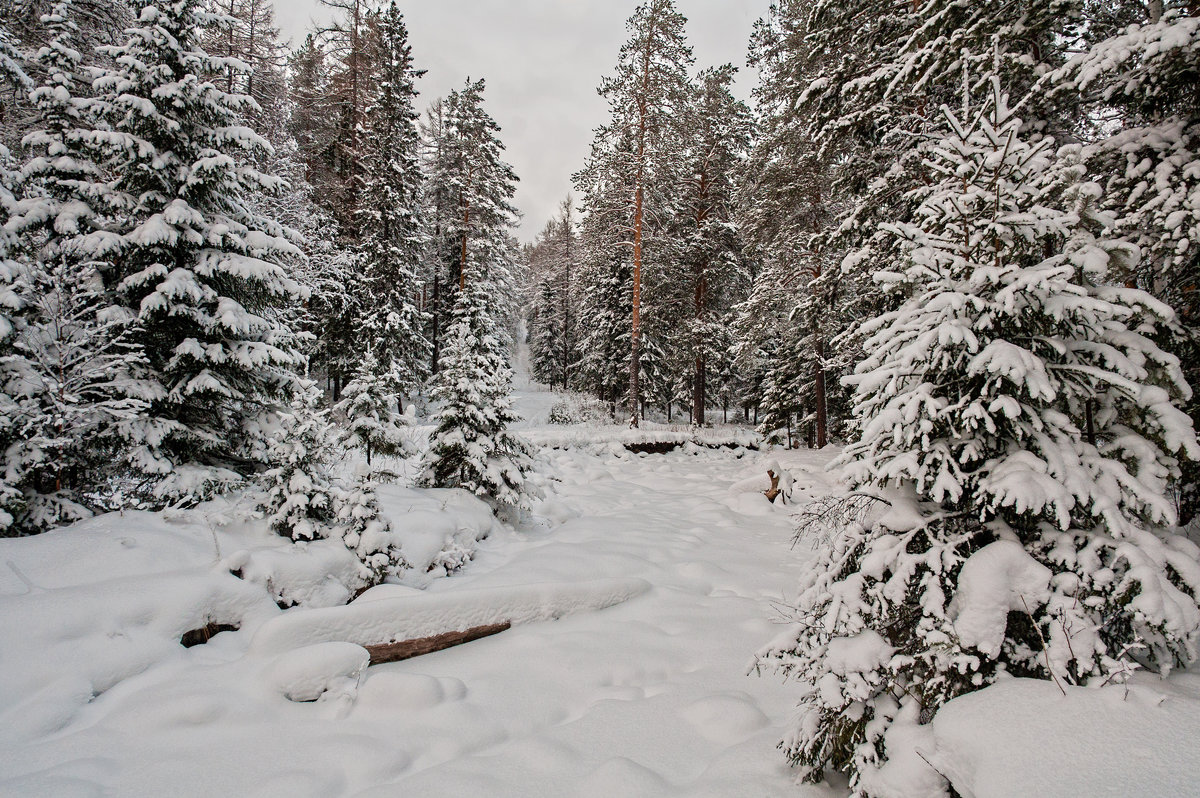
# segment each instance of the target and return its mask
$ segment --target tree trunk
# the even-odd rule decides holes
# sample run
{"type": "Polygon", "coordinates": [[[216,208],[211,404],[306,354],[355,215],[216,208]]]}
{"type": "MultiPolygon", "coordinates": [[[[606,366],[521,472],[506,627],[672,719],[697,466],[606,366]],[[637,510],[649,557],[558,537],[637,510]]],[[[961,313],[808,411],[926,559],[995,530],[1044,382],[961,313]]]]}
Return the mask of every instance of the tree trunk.
{"type": "Polygon", "coordinates": [[[827,443],[827,412],[826,373],[824,365],[824,342],[818,330],[814,335],[815,348],[814,379],[814,392],[816,427],[816,448],[824,448],[827,443]]]}
{"type": "Polygon", "coordinates": [[[629,392],[629,403],[631,414],[631,427],[638,427],[638,412],[640,393],[640,315],[641,293],[642,239],[643,205],[642,170],[639,164],[635,200],[634,243],[634,265],[632,295],[631,354],[629,392]]]}
{"type": "Polygon", "coordinates": [[[651,55],[654,42],[654,27],[647,34],[642,64],[641,93],[637,100],[638,110],[634,212],[634,229],[631,340],[630,389],[629,402],[632,427],[638,427],[638,412],[640,393],[640,332],[641,278],[643,250],[644,194],[648,101],[651,55]]]}
{"type": "Polygon", "coordinates": [[[432,304],[432,355],[431,374],[437,374],[440,360],[440,323],[441,311],[440,288],[440,264],[435,267],[432,304]]]}
{"type": "Polygon", "coordinates": [[[563,316],[563,352],[562,373],[563,391],[568,390],[570,357],[571,348],[570,343],[571,326],[570,307],[571,303],[570,290],[571,268],[571,246],[573,234],[570,215],[570,197],[568,197],[564,217],[565,250],[564,255],[563,316]]]}

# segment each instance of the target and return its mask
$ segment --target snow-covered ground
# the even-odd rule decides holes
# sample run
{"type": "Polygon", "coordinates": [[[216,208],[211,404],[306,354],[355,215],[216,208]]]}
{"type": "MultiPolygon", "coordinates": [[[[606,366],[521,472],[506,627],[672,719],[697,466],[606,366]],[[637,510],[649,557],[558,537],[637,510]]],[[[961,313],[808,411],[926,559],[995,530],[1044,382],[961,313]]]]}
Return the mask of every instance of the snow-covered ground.
{"type": "MultiPolygon", "coordinates": [[[[844,797],[844,787],[797,785],[775,744],[788,732],[800,685],[747,673],[754,652],[781,632],[782,607],[812,555],[806,544],[792,548],[790,510],[835,488],[823,467],[834,452],[685,448],[666,454],[635,456],[619,445],[621,428],[566,427],[564,442],[596,435],[607,444],[545,450],[539,469],[548,494],[519,530],[496,524],[481,503],[458,492],[382,487],[383,510],[404,533],[406,558],[415,565],[401,584],[377,586],[344,607],[351,557],[335,543],[294,547],[220,503],[170,518],[144,513],[110,515],[35,538],[0,541],[0,795],[27,796],[449,796],[793,796],[844,797]],[[364,645],[505,621],[513,628],[453,649],[368,668],[364,645]],[[774,507],[759,493],[775,460],[794,477],[792,505],[774,507]],[[210,622],[240,626],[191,649],[180,646],[180,635],[210,622]]],[[[1184,672],[1166,682],[1136,676],[1133,686],[1088,690],[1013,679],[951,703],[937,716],[923,752],[969,798],[1031,796],[1198,795],[1200,786],[1200,677],[1184,672]]],[[[517,398],[526,433],[564,436],[544,420],[557,397],[518,377],[517,398]]]]}
{"type": "MultiPolygon", "coordinates": [[[[729,487],[760,470],[759,455],[707,450],[692,454],[600,456],[571,451],[553,451],[544,467],[559,483],[540,510],[545,520],[518,531],[496,529],[462,573],[432,582],[423,593],[397,585],[376,601],[426,600],[529,593],[530,586],[645,583],[616,606],[523,625],[471,644],[356,674],[352,652],[328,649],[286,652],[267,631],[320,610],[279,611],[254,585],[217,571],[215,546],[247,545],[230,533],[144,515],[98,519],[89,526],[1,545],[0,556],[7,564],[0,605],[4,637],[0,793],[20,795],[549,795],[796,795],[791,775],[774,747],[787,723],[794,687],[746,674],[751,652],[774,633],[772,604],[794,584],[805,553],[789,550],[789,515],[756,494],[732,494],[729,487]],[[207,644],[183,650],[170,637],[204,620],[188,616],[189,607],[214,606],[210,592],[227,593],[242,630],[218,635],[207,644]],[[284,696],[326,673],[326,700],[297,704],[284,696]]],[[[822,490],[824,454],[801,453],[789,458],[794,470],[812,473],[802,490],[822,490]]]]}

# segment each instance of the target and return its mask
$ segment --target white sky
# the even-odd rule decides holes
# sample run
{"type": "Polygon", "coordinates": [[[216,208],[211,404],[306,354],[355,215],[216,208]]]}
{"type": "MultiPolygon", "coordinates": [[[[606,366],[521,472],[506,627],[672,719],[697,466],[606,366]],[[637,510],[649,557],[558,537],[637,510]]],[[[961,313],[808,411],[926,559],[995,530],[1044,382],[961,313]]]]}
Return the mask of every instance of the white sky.
{"type": "MultiPolygon", "coordinates": [[[[487,79],[486,107],[501,126],[508,159],[521,179],[515,203],[525,216],[519,232],[522,241],[534,238],[571,188],[570,175],[581,167],[590,147],[593,129],[604,121],[608,108],[595,91],[601,76],[612,73],[619,48],[625,38],[624,23],[637,5],[637,0],[402,0],[400,5],[407,22],[416,65],[429,71],[418,83],[420,109],[462,84],[467,77],[487,79]]],[[[747,99],[755,76],[743,67],[753,22],[766,13],[770,0],[677,0],[677,7],[688,19],[688,34],[696,56],[696,69],[728,62],[740,67],[738,94],[747,99]]],[[[299,44],[313,20],[328,21],[331,12],[314,0],[275,0],[277,21],[284,36],[299,44]]]]}

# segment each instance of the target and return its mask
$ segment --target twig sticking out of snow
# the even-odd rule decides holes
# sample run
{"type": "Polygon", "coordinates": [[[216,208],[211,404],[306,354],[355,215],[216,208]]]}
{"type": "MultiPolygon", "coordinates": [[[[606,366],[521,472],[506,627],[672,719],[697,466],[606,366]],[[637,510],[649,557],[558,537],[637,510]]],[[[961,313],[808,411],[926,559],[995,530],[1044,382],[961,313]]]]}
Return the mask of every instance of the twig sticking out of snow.
{"type": "Polygon", "coordinates": [[[26,593],[22,595],[27,595],[31,593],[40,592],[41,589],[36,586],[17,566],[12,560],[8,560],[7,564],[10,569],[26,587],[26,593]]]}

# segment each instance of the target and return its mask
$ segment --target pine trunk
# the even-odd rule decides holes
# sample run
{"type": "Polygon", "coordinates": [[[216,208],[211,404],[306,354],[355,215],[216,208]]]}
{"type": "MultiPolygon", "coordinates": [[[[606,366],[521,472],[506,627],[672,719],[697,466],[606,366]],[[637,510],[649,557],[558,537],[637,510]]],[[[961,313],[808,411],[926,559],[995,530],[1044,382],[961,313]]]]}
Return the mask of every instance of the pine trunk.
{"type": "Polygon", "coordinates": [[[635,198],[634,243],[634,264],[632,294],[631,353],[629,395],[629,403],[631,416],[630,423],[632,427],[639,427],[638,413],[640,390],[640,314],[641,292],[642,239],[643,203],[643,190],[641,184],[643,173],[639,165],[635,198]]]}
{"type": "Polygon", "coordinates": [[[440,357],[440,323],[441,311],[440,288],[440,263],[435,269],[433,288],[432,309],[432,355],[431,374],[437,374],[440,357]]]}
{"type": "Polygon", "coordinates": [[[827,443],[827,408],[826,371],[824,365],[824,343],[818,329],[814,333],[815,354],[814,369],[814,394],[816,425],[816,448],[824,448],[827,443]]]}

